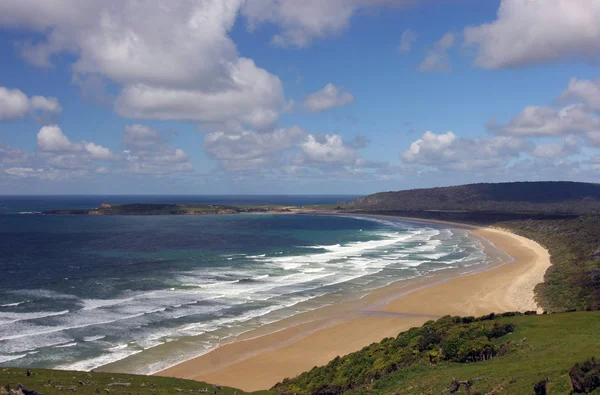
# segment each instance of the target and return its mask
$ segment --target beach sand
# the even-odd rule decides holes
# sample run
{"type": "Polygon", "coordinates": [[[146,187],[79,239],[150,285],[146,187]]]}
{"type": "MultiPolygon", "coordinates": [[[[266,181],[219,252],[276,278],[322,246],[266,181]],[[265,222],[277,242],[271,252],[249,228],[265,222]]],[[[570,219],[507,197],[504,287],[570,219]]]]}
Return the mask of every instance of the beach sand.
{"type": "MultiPolygon", "coordinates": [[[[468,227],[475,236],[485,239],[515,259],[511,262],[493,267],[486,271],[469,274],[459,273],[448,270],[426,278],[403,281],[374,291],[359,301],[338,304],[299,315],[262,330],[275,332],[262,335],[260,330],[246,335],[233,343],[222,346],[206,354],[157,373],[159,375],[206,381],[210,383],[230,386],[249,391],[267,389],[287,377],[293,377],[316,366],[325,364],[337,356],[345,355],[386,337],[396,336],[400,332],[445,315],[482,315],[493,312],[538,310],[533,291],[534,286],[543,281],[544,273],[550,265],[549,253],[536,242],[499,229],[468,227]]],[[[465,228],[464,225],[452,224],[451,228],[465,228]]]]}

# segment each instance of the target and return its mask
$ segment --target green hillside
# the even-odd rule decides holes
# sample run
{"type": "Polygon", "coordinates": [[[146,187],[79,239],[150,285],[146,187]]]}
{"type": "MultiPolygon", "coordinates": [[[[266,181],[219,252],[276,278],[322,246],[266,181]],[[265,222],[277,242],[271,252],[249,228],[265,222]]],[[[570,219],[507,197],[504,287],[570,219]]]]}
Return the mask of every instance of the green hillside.
{"type": "Polygon", "coordinates": [[[522,212],[555,213],[577,213],[600,212],[600,184],[573,182],[513,182],[509,183],[485,183],[433,188],[378,193],[359,198],[349,204],[348,208],[383,211],[388,210],[417,211],[431,210],[454,211],[492,211],[517,213],[522,212]]]}
{"type": "MultiPolygon", "coordinates": [[[[569,370],[575,363],[584,361],[593,356],[600,356],[600,344],[597,340],[597,335],[600,330],[600,312],[577,312],[545,315],[525,315],[500,317],[489,320],[489,316],[472,322],[458,317],[445,317],[435,322],[429,322],[420,328],[414,328],[394,338],[389,338],[341,358],[336,358],[324,367],[315,368],[293,379],[287,379],[272,388],[280,393],[317,394],[357,393],[406,394],[429,394],[452,393],[453,380],[472,383],[471,394],[534,394],[534,385],[547,377],[550,394],[567,394],[571,392],[569,370]]],[[[467,393],[463,383],[456,393],[467,393]]]]}
{"type": "MultiPolygon", "coordinates": [[[[31,375],[27,377],[27,369],[19,368],[0,368],[0,394],[7,394],[14,390],[21,384],[26,390],[33,391],[46,395],[52,395],[68,393],[91,394],[101,393],[106,394],[138,394],[142,395],[161,394],[206,393],[223,395],[244,394],[241,390],[189,380],[151,376],[109,373],[65,371],[42,369],[32,369],[31,375]]],[[[269,393],[267,392],[258,392],[254,394],[269,393]]]]}

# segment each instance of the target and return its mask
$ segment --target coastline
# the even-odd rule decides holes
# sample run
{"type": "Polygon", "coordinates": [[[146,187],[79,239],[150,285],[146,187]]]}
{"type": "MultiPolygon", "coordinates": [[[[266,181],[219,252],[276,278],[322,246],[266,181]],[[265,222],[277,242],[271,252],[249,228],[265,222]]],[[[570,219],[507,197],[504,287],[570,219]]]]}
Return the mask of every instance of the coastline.
{"type": "Polygon", "coordinates": [[[367,345],[444,315],[481,315],[493,312],[539,310],[534,300],[533,288],[541,281],[550,263],[549,253],[542,247],[533,241],[502,230],[449,222],[385,216],[355,214],[355,216],[370,217],[446,225],[450,228],[467,230],[476,237],[488,241],[492,247],[508,253],[515,261],[495,265],[481,271],[465,272],[446,270],[427,277],[401,281],[373,291],[358,301],[345,302],[298,315],[242,335],[235,342],[221,346],[204,355],[179,364],[157,373],[157,375],[199,380],[236,387],[248,391],[269,388],[286,377],[292,377],[317,365],[325,364],[337,356],[356,351],[367,345]]]}

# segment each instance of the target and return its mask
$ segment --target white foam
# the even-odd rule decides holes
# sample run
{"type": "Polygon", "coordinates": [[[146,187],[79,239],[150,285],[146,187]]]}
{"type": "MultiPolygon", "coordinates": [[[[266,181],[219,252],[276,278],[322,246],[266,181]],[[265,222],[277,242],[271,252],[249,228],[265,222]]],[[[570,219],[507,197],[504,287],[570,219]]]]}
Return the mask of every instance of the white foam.
{"type": "Polygon", "coordinates": [[[111,352],[105,353],[101,356],[80,361],[69,363],[61,364],[55,367],[55,369],[63,370],[67,370],[88,371],[107,364],[120,360],[132,355],[142,352],[142,350],[132,350],[119,350],[111,352]]]}
{"type": "Polygon", "coordinates": [[[69,343],[74,341],[73,338],[64,333],[57,332],[55,333],[42,334],[35,336],[0,340],[0,353],[21,353],[27,351],[69,343]]]}
{"type": "Polygon", "coordinates": [[[0,326],[21,321],[25,321],[50,317],[64,315],[70,312],[68,310],[62,310],[64,311],[50,312],[21,313],[7,312],[0,312],[0,326]]]}
{"type": "Polygon", "coordinates": [[[11,303],[5,304],[1,304],[0,307],[12,307],[17,306],[26,302],[27,301],[23,301],[21,302],[11,303]]]}
{"type": "Polygon", "coordinates": [[[83,338],[84,341],[87,342],[92,342],[98,340],[104,339],[107,336],[103,335],[99,335],[95,336],[88,336],[83,338]]]}
{"type": "Polygon", "coordinates": [[[18,355],[0,355],[0,363],[3,363],[15,360],[20,359],[28,355],[26,354],[20,354],[18,355]]]}
{"type": "Polygon", "coordinates": [[[70,343],[54,346],[54,348],[68,348],[72,347],[77,346],[78,343],[76,342],[72,342],[74,343],[70,343]]]}

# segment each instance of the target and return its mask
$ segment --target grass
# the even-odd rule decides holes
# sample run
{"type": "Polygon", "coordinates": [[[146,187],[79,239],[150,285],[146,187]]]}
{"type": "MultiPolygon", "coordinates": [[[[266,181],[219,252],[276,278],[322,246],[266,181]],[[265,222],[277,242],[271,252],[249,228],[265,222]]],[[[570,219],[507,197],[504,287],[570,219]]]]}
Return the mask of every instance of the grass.
{"type": "Polygon", "coordinates": [[[215,393],[221,395],[245,394],[243,391],[227,387],[216,387],[210,384],[189,380],[151,376],[106,373],[50,370],[46,369],[32,369],[32,375],[28,377],[26,373],[27,369],[19,368],[0,368],[0,394],[4,393],[1,388],[7,385],[12,389],[16,390],[19,383],[29,390],[34,390],[45,395],[62,394],[73,392],[80,394],[151,394],[155,395],[166,394],[202,393],[205,391],[211,394],[215,393]]]}
{"type": "Polygon", "coordinates": [[[524,346],[514,352],[487,361],[468,364],[448,363],[440,363],[436,366],[420,365],[396,372],[379,380],[370,388],[365,388],[363,392],[388,394],[393,393],[440,393],[449,386],[454,378],[465,380],[480,379],[473,382],[472,393],[480,393],[522,394],[533,393],[534,384],[547,377],[549,378],[549,394],[569,394],[571,390],[568,371],[576,362],[582,362],[591,356],[600,356],[600,343],[597,339],[597,335],[600,330],[600,312],[575,312],[546,315],[499,318],[497,322],[516,323],[516,331],[506,336],[518,342],[525,337],[524,346]]]}

